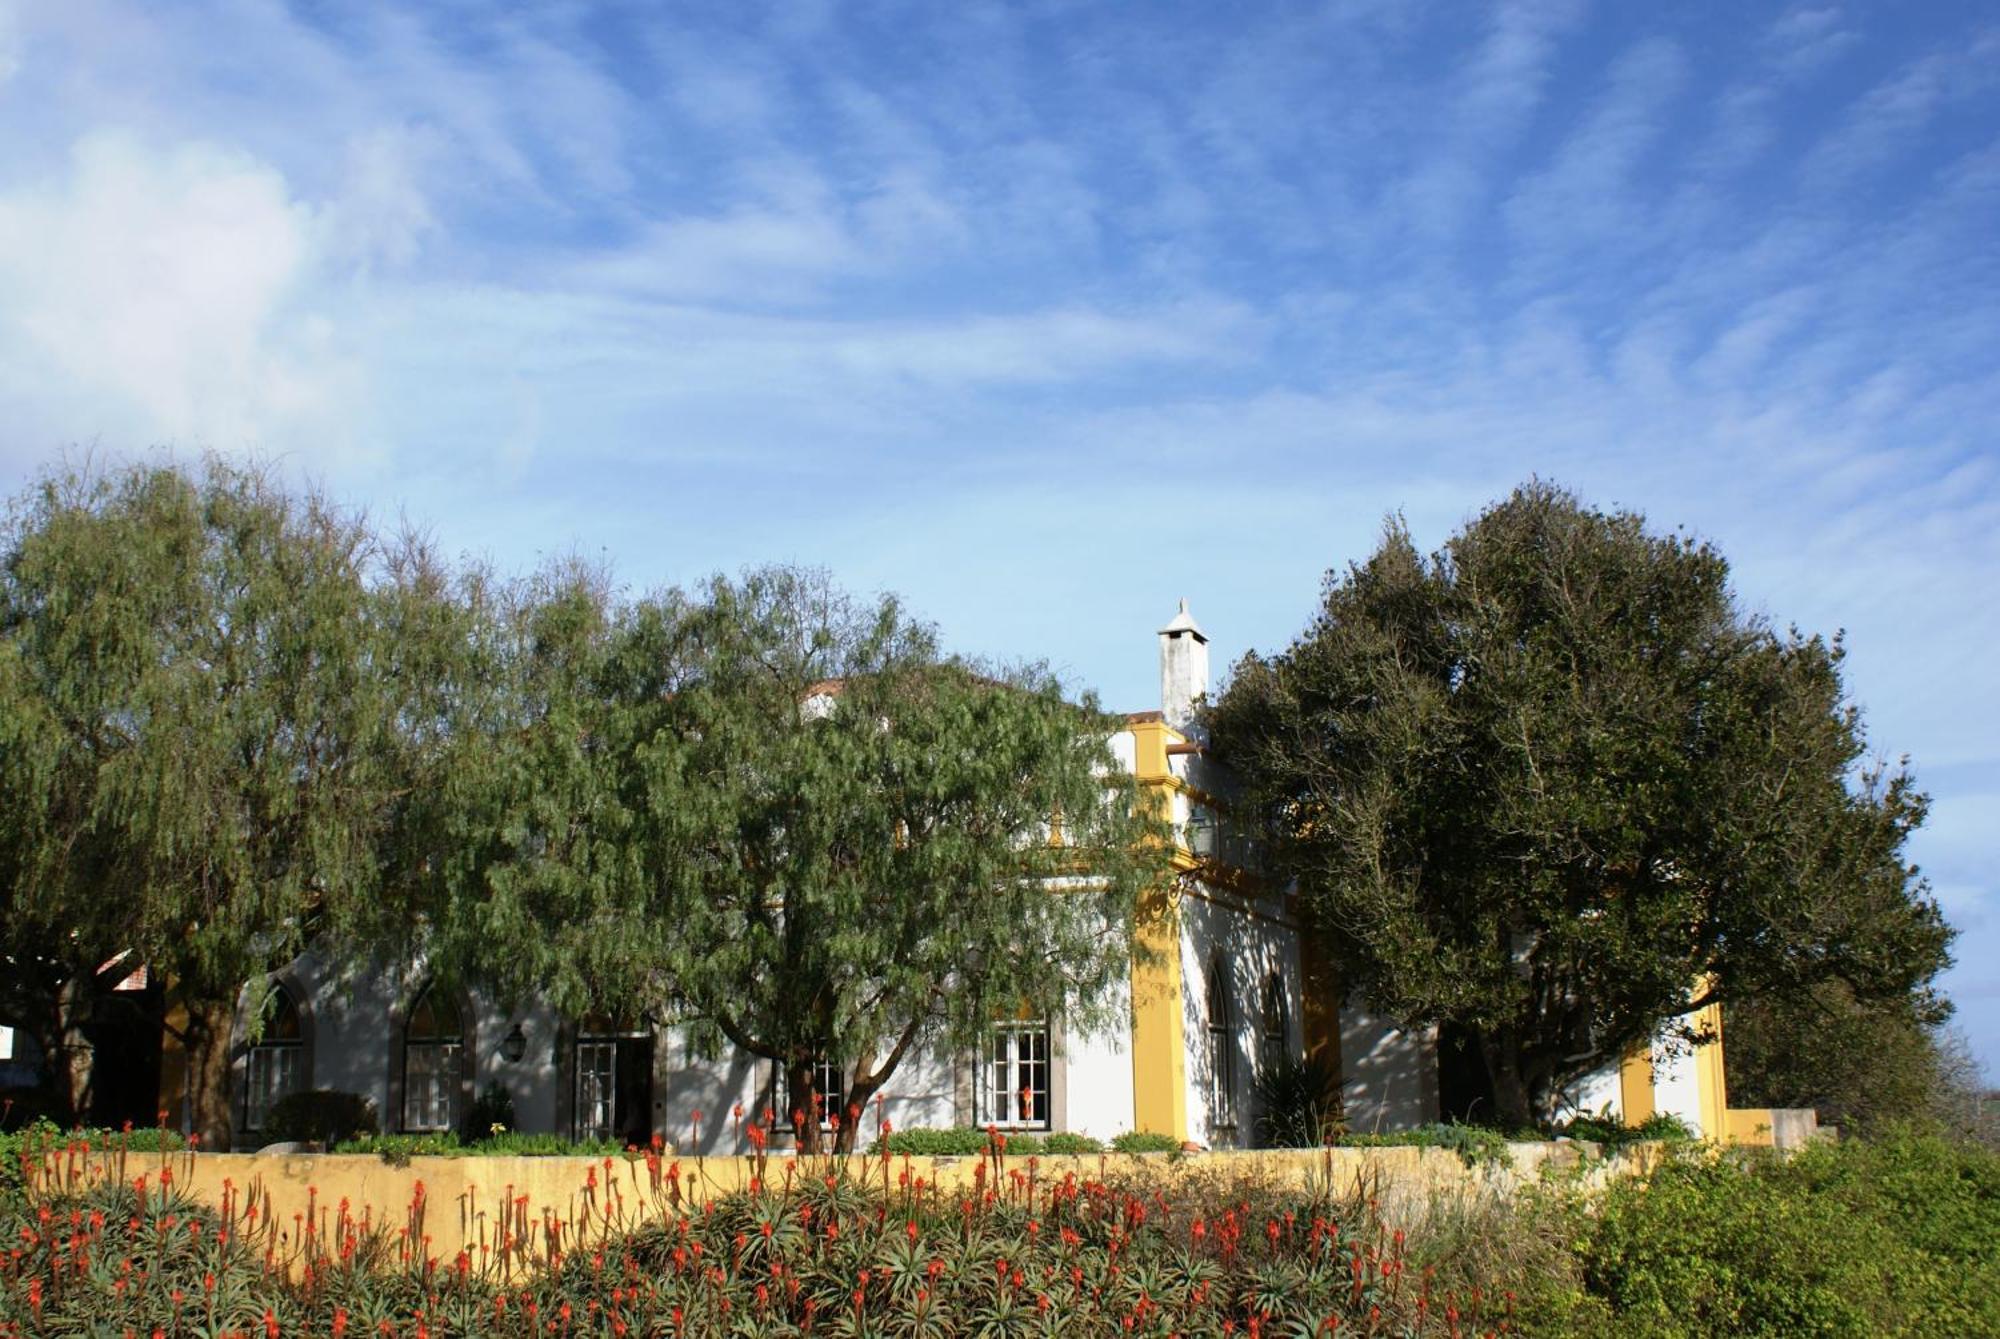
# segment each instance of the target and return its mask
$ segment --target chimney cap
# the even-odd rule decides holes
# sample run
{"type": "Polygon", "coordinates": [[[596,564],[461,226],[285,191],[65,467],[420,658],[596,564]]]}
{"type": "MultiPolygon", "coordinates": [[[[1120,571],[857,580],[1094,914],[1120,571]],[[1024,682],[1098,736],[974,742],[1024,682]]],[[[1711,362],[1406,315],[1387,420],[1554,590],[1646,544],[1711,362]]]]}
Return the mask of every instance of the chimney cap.
{"type": "Polygon", "coordinates": [[[1184,632],[1191,632],[1198,641],[1205,643],[1209,640],[1205,633],[1192,617],[1188,609],[1188,601],[1184,597],[1179,600],[1178,611],[1172,620],[1164,627],[1159,630],[1162,635],[1171,637],[1184,632]]]}

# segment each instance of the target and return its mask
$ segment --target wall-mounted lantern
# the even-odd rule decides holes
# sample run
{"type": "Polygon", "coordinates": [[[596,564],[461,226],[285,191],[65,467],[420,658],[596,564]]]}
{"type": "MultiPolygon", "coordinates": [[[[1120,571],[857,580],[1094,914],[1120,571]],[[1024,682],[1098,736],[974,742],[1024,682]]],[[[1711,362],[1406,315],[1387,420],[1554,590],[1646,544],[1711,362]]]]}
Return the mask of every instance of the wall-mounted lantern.
{"type": "Polygon", "coordinates": [[[519,1023],[515,1023],[502,1041],[501,1052],[504,1058],[510,1063],[517,1063],[525,1056],[527,1042],[524,1033],[519,1023]]]}

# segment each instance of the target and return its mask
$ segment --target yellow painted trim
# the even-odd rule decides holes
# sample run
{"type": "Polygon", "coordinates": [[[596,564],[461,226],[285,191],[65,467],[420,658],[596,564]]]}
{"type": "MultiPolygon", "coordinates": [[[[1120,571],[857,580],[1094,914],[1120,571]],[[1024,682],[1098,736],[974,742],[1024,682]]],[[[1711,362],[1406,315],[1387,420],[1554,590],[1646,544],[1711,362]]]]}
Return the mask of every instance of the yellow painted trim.
{"type": "Polygon", "coordinates": [[[1718,1143],[1727,1142],[1730,1131],[1727,1097],[1721,1007],[1712,1003],[1696,1013],[1692,1021],[1697,1030],[1712,1039],[1696,1047],[1694,1061],[1698,1088],[1698,1101],[1704,1136],[1718,1143]]]}
{"type": "Polygon", "coordinates": [[[1625,1055],[1620,1067],[1620,1093],[1624,1124],[1629,1128],[1645,1124],[1655,1113],[1654,1090],[1654,1074],[1649,1045],[1642,1045],[1625,1055]]]}
{"type": "MultiPolygon", "coordinates": [[[[1187,1139],[1185,1026],[1180,948],[1180,882],[1178,877],[1165,886],[1148,892],[1141,900],[1134,925],[1134,956],[1131,975],[1133,1092],[1134,1128],[1187,1139]]],[[[1134,776],[1142,788],[1142,801],[1155,803],[1167,818],[1173,780],[1166,746],[1182,738],[1161,721],[1136,721],[1129,726],[1134,738],[1134,776]]],[[[1177,874],[1191,871],[1196,865],[1190,854],[1177,847],[1173,863],[1177,874]]]]}
{"type": "Polygon", "coordinates": [[[1150,892],[1142,900],[1135,923],[1132,995],[1133,1128],[1166,1134],[1183,1141],[1188,1137],[1186,1098],[1186,1057],[1180,941],[1179,888],[1171,886],[1150,892]]]}
{"type": "Polygon", "coordinates": [[[1775,1142],[1773,1113],[1768,1109],[1726,1109],[1725,1143],[1737,1146],[1774,1147],[1775,1142]]]}
{"type": "Polygon", "coordinates": [[[1139,721],[1128,725],[1135,742],[1134,777],[1141,782],[1153,785],[1173,782],[1173,778],[1166,753],[1170,734],[1173,742],[1182,742],[1178,731],[1173,731],[1162,721],[1139,721]]]}

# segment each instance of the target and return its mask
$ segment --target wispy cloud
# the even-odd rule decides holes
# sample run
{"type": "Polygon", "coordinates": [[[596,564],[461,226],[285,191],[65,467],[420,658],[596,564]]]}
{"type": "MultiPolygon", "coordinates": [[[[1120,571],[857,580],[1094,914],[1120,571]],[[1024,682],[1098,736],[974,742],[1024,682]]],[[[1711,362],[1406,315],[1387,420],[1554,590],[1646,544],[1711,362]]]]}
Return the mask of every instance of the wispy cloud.
{"type": "MultiPolygon", "coordinates": [[[[1972,817],[2000,785],[2000,703],[1984,690],[2000,615],[1966,594],[2000,582],[2000,471],[1987,427],[1999,417],[2000,35],[1975,12],[1759,4],[1723,24],[1685,9],[1516,0],[1477,13],[1382,1],[1238,11],[1210,6],[333,7],[236,0],[161,6],[111,0],[0,8],[0,469],[16,481],[69,442],[259,448],[507,563],[576,543],[602,546],[644,583],[771,556],[831,562],[857,583],[903,588],[971,652],[1051,655],[1118,701],[1145,701],[1150,628],[1172,595],[1195,596],[1222,650],[1282,642],[1303,618],[1321,569],[1363,551],[1394,507],[1430,542],[1531,471],[1716,537],[1750,606],[1818,629],[1852,629],[1851,679],[1884,747],[1938,774],[1939,826],[1920,851],[1971,932],[1957,981],[1975,989],[2000,958],[1992,857],[1972,817]]],[[[1982,1018],[2000,1062],[2000,1001],[1982,1018]]]]}

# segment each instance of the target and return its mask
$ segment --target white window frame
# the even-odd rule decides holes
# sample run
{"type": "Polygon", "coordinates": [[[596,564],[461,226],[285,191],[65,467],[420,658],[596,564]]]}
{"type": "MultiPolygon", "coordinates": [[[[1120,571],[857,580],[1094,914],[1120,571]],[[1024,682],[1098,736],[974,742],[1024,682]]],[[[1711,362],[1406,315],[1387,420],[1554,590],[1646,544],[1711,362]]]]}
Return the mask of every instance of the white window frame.
{"type": "MultiPolygon", "coordinates": [[[[825,1059],[814,1061],[814,1092],[820,1098],[818,1120],[820,1129],[824,1131],[832,1129],[831,1115],[838,1113],[843,1123],[847,1120],[845,1106],[847,1075],[839,1064],[825,1059]]],[[[785,1066],[775,1060],[772,1064],[771,1094],[771,1110],[777,1115],[777,1127],[797,1134],[797,1127],[792,1118],[789,1089],[785,1066]]]]}
{"type": "Polygon", "coordinates": [[[980,1061],[978,1088],[981,1123],[1008,1130],[1045,1131],[1054,1130],[1054,1037],[1046,1019],[997,1022],[990,1032],[980,1061]],[[1028,1110],[1023,1113],[1020,1092],[1029,1091],[1028,1110]]]}

